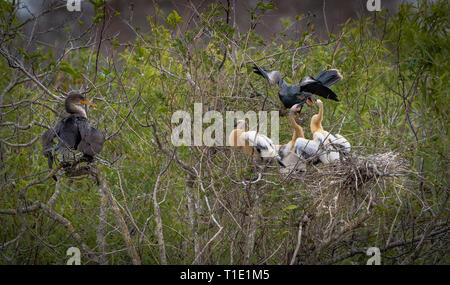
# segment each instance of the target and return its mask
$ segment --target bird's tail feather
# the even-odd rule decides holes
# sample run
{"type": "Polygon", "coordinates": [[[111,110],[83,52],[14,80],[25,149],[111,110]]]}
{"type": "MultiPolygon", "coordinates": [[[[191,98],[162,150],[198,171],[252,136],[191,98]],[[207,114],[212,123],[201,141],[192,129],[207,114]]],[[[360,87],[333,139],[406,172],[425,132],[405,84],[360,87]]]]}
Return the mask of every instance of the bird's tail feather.
{"type": "Polygon", "coordinates": [[[336,69],[329,69],[331,70],[326,70],[321,72],[315,79],[319,81],[324,85],[328,87],[334,84],[343,78],[339,71],[336,69]]]}

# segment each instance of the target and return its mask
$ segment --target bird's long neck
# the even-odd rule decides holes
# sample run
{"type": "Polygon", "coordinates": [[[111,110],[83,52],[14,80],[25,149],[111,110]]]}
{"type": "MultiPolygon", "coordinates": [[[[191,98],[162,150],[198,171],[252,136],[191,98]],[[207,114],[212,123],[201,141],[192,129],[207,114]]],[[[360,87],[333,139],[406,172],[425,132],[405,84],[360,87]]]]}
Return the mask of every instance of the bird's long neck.
{"type": "Polygon", "coordinates": [[[284,87],[288,87],[288,85],[281,77],[280,75],[279,79],[278,84],[280,88],[284,87]]]}
{"type": "Polygon", "coordinates": [[[319,105],[319,113],[314,115],[311,120],[311,124],[310,129],[311,127],[311,132],[314,133],[318,131],[322,131],[323,130],[322,123],[321,125],[323,118],[323,104],[318,102],[319,103],[315,103],[319,105]]]}
{"type": "Polygon", "coordinates": [[[250,145],[246,141],[242,139],[243,135],[248,131],[247,125],[244,129],[241,129],[237,128],[233,130],[232,135],[230,142],[232,146],[237,147],[244,147],[250,145]]]}
{"type": "Polygon", "coordinates": [[[281,86],[283,81],[281,75],[279,71],[269,71],[271,72],[267,72],[266,75],[268,80],[271,85],[278,84],[280,88],[281,86]]]}
{"type": "Polygon", "coordinates": [[[71,114],[77,114],[82,116],[86,118],[87,118],[87,115],[85,111],[81,106],[71,103],[66,103],[66,111],[71,114]]]}
{"type": "Polygon", "coordinates": [[[291,149],[293,148],[298,137],[299,138],[304,138],[304,133],[302,127],[298,125],[295,119],[294,112],[290,111],[289,118],[290,116],[290,123],[293,130],[294,131],[293,134],[291,141],[291,149]]]}

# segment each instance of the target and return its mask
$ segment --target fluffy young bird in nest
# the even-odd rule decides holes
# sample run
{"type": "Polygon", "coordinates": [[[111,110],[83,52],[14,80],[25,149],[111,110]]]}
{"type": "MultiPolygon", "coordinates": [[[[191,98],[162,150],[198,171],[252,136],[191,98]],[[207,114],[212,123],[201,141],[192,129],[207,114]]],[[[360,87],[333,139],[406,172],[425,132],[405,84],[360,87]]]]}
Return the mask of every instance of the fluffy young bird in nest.
{"type": "Polygon", "coordinates": [[[324,144],[329,151],[327,158],[331,163],[340,159],[339,153],[342,153],[344,155],[348,155],[351,150],[351,146],[348,140],[339,134],[332,134],[324,130],[322,125],[324,110],[323,102],[319,99],[317,99],[316,104],[319,108],[319,113],[312,116],[310,126],[311,132],[315,141],[318,141],[324,144]]]}
{"type": "Polygon", "coordinates": [[[284,165],[278,153],[277,145],[274,145],[272,140],[266,136],[255,131],[249,131],[246,122],[243,120],[238,120],[235,125],[235,129],[230,133],[229,138],[229,142],[232,147],[237,148],[242,150],[246,153],[253,156],[259,160],[264,162],[268,160],[276,159],[281,166],[285,166],[284,165]]]}

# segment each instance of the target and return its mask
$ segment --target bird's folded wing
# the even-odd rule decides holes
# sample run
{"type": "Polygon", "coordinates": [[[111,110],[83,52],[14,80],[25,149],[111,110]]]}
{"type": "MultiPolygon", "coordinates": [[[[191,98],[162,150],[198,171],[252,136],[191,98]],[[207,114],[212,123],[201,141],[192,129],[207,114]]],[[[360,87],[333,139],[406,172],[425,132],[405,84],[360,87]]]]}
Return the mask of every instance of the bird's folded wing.
{"type": "Polygon", "coordinates": [[[273,143],[271,139],[264,135],[260,134],[255,131],[249,131],[244,134],[244,139],[249,142],[250,145],[261,149],[267,149],[268,147],[272,147],[273,149],[273,143]]]}
{"type": "Polygon", "coordinates": [[[42,136],[42,147],[44,156],[48,158],[48,165],[51,170],[52,167],[54,158],[52,153],[53,149],[53,142],[55,137],[59,136],[59,134],[63,125],[63,121],[59,121],[54,127],[48,129],[42,136]]]}
{"type": "Polygon", "coordinates": [[[246,141],[257,150],[261,157],[271,158],[275,157],[279,157],[278,151],[277,150],[271,139],[264,135],[256,132],[257,131],[249,131],[244,134],[244,140],[246,141]]]}
{"type": "Polygon", "coordinates": [[[78,120],[78,128],[81,136],[81,140],[78,145],[77,149],[87,155],[94,156],[102,151],[104,142],[105,142],[105,137],[104,133],[96,129],[89,126],[87,120],[78,120]]]}
{"type": "Polygon", "coordinates": [[[343,136],[339,134],[335,134],[335,138],[336,137],[331,143],[339,148],[344,154],[348,154],[351,150],[351,145],[348,140],[343,137],[343,136]]]}
{"type": "Polygon", "coordinates": [[[53,148],[53,141],[55,137],[57,137],[60,131],[62,126],[62,122],[60,120],[54,127],[50,128],[46,131],[44,133],[42,136],[42,145],[44,156],[48,157],[50,155],[53,148]]]}
{"type": "Polygon", "coordinates": [[[318,142],[302,138],[298,138],[295,143],[294,147],[295,153],[296,153],[300,156],[307,158],[311,157],[317,154],[318,154],[320,145],[318,142]]]}

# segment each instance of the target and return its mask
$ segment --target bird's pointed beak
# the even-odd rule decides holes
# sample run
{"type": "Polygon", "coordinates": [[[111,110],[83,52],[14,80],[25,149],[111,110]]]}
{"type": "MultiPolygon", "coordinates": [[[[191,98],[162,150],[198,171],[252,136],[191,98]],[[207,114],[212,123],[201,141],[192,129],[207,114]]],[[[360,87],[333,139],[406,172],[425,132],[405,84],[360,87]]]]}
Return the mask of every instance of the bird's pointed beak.
{"type": "Polygon", "coordinates": [[[310,106],[314,106],[315,102],[315,98],[311,96],[312,97],[308,97],[306,101],[306,104],[310,106]]]}
{"type": "Polygon", "coordinates": [[[98,106],[97,105],[87,100],[84,100],[80,101],[80,104],[89,105],[94,107],[98,106]]]}

